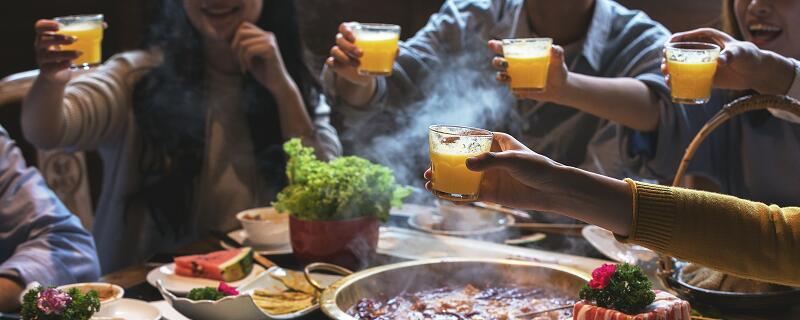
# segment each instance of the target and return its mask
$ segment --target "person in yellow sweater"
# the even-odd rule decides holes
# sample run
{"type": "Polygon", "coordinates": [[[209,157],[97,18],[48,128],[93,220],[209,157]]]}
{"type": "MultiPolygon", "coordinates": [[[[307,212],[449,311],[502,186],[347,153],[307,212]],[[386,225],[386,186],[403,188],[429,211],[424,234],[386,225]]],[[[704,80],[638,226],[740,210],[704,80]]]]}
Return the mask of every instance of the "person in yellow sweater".
{"type": "MultiPolygon", "coordinates": [[[[485,172],[478,199],[520,209],[552,212],[569,216],[611,230],[620,240],[641,245],[662,253],[698,263],[740,277],[792,286],[800,286],[800,207],[780,207],[719,194],[643,183],[628,179],[618,180],[560,164],[534,152],[506,133],[494,133],[494,151],[466,160],[469,170],[485,172]]],[[[425,172],[425,179],[431,180],[431,169],[425,172]]],[[[428,181],[425,186],[430,190],[432,182],[428,181]]]]}

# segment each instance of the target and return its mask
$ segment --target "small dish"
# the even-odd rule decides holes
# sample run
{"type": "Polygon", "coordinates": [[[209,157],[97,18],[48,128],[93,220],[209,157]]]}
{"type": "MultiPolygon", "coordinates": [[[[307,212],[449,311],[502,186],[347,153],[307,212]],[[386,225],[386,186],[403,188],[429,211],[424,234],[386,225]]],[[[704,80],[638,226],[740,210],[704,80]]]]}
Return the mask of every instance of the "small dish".
{"type": "Polygon", "coordinates": [[[283,214],[279,213],[272,207],[261,207],[247,210],[240,212],[236,216],[247,234],[247,238],[255,245],[272,246],[278,246],[289,243],[289,231],[288,214],[283,214]]]}
{"type": "MultiPolygon", "coordinates": [[[[258,245],[251,242],[247,236],[247,234],[244,230],[240,229],[231,232],[227,234],[229,237],[244,247],[252,247],[254,251],[262,255],[266,256],[270,255],[291,254],[292,250],[291,243],[287,241],[286,243],[276,246],[270,246],[258,245]]],[[[236,248],[223,241],[220,241],[220,245],[225,249],[234,249],[236,248]]]]}
{"type": "MultiPolygon", "coordinates": [[[[195,301],[176,296],[164,288],[163,282],[159,280],[156,286],[167,302],[177,311],[188,318],[196,320],[210,320],[215,319],[238,320],[263,319],[294,319],[309,314],[320,307],[317,303],[305,309],[293,313],[278,315],[267,314],[258,307],[250,295],[256,290],[281,291],[286,289],[285,285],[271,276],[272,272],[279,276],[287,271],[279,267],[273,267],[264,272],[251,282],[239,288],[241,294],[237,296],[231,296],[215,301],[195,301]]],[[[313,278],[325,286],[332,284],[342,277],[319,274],[312,274],[313,278]]]]}
{"type": "Polygon", "coordinates": [[[109,303],[103,304],[98,312],[91,318],[92,320],[111,319],[140,320],[157,320],[161,319],[161,313],[157,308],[144,301],[133,299],[124,298],[109,303]]]}
{"type": "Polygon", "coordinates": [[[641,246],[623,243],[617,241],[612,232],[594,225],[589,225],[580,230],[583,237],[599,251],[611,259],[618,262],[640,265],[647,264],[655,264],[659,258],[657,254],[651,250],[641,246]]]}
{"type": "MultiPolygon", "coordinates": [[[[154,287],[157,287],[157,282],[161,280],[165,289],[179,296],[185,296],[192,289],[202,287],[217,287],[220,281],[202,278],[197,278],[181,276],[175,274],[175,264],[171,263],[154,269],[149,272],[146,278],[148,283],[154,287]]],[[[254,263],[251,273],[246,277],[238,281],[227,283],[233,287],[238,287],[252,281],[265,271],[263,267],[254,263]]]]}
{"type": "Polygon", "coordinates": [[[124,295],[124,289],[119,286],[109,283],[95,282],[93,283],[78,283],[60,286],[57,289],[65,292],[72,288],[76,288],[83,294],[85,294],[94,289],[98,294],[101,304],[106,304],[121,299],[124,295]]]}
{"type": "Polygon", "coordinates": [[[471,238],[484,236],[501,233],[509,226],[515,223],[514,217],[491,210],[468,206],[459,206],[440,202],[436,209],[422,211],[408,218],[408,224],[413,228],[434,234],[471,238]]]}

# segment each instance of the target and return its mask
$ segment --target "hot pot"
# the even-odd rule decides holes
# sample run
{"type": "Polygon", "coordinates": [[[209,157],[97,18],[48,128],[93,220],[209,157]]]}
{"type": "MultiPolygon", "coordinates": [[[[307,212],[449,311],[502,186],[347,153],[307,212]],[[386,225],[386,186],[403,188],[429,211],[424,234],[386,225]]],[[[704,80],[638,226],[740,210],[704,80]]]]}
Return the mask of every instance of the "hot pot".
{"type": "MultiPolygon", "coordinates": [[[[524,261],[496,259],[456,258],[445,258],[404,262],[376,267],[348,275],[326,288],[322,288],[314,284],[319,289],[323,289],[320,298],[320,305],[323,312],[332,319],[353,320],[346,312],[362,298],[392,297],[403,293],[437,288],[445,286],[460,287],[469,284],[483,284],[536,287],[577,298],[581,287],[590,279],[590,275],[578,270],[563,266],[524,261]]],[[[308,265],[306,272],[325,270],[348,274],[348,270],[328,264],[316,263],[308,265]]]]}

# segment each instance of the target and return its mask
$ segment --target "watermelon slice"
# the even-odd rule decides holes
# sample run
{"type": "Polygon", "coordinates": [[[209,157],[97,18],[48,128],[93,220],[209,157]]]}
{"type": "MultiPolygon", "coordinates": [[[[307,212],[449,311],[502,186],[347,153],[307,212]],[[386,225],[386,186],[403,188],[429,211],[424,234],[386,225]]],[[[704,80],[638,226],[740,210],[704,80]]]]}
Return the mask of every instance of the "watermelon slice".
{"type": "Polygon", "coordinates": [[[175,264],[175,273],[182,276],[204,278],[221,281],[232,282],[240,280],[249,275],[253,267],[253,259],[252,250],[249,246],[243,248],[212,252],[205,255],[194,255],[178,257],[174,258],[175,264]]]}

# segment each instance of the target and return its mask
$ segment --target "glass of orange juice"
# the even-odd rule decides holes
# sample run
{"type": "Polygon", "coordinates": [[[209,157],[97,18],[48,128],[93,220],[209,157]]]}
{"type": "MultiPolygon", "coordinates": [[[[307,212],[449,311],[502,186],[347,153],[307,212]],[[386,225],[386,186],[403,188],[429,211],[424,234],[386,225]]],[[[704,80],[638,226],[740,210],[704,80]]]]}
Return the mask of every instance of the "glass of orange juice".
{"type": "Polygon", "coordinates": [[[503,54],[507,62],[507,72],[510,78],[510,86],[513,91],[543,92],[546,88],[552,42],[552,38],[530,38],[526,39],[503,39],[503,54]]]}
{"type": "Polygon", "coordinates": [[[669,71],[672,96],[672,101],[676,103],[691,104],[703,104],[709,101],[714,76],[717,66],[717,62],[720,52],[720,47],[714,44],[694,42],[677,42],[667,44],[666,48],[667,62],[669,71]]]}
{"type": "Polygon", "coordinates": [[[401,29],[399,25],[364,23],[353,23],[349,26],[353,32],[356,39],[355,45],[362,50],[363,55],[360,59],[360,64],[357,72],[363,75],[372,75],[389,76],[392,72],[392,68],[398,48],[399,38],[401,29]]]}
{"type": "Polygon", "coordinates": [[[433,192],[439,198],[452,201],[474,201],[478,200],[479,188],[484,173],[469,170],[466,166],[466,159],[472,157],[489,152],[492,144],[492,133],[486,130],[468,127],[444,125],[434,125],[429,127],[429,147],[432,175],[431,179],[433,192]]]}
{"type": "Polygon", "coordinates": [[[73,36],[77,39],[73,44],[60,46],[60,50],[73,50],[82,52],[82,55],[75,59],[72,63],[73,67],[82,68],[88,68],[100,64],[102,57],[101,45],[103,37],[103,14],[94,14],[90,15],[81,15],[58,17],[53,19],[60,24],[58,33],[73,36]]]}

